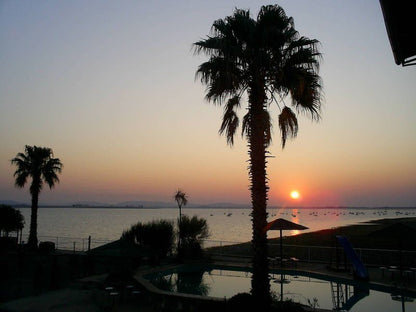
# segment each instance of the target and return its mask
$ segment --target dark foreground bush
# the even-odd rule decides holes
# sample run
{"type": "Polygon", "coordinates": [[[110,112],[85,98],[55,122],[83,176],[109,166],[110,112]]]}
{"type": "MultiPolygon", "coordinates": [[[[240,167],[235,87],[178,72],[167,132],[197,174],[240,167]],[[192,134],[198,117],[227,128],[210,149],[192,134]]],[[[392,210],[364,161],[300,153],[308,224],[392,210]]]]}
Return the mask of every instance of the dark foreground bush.
{"type": "Polygon", "coordinates": [[[230,298],[227,302],[227,311],[230,312],[253,311],[256,311],[254,301],[252,295],[248,293],[239,293],[230,298]]]}
{"type": "Polygon", "coordinates": [[[17,245],[16,238],[14,237],[0,237],[0,252],[4,251],[8,251],[17,249],[17,245]]]}
{"type": "Polygon", "coordinates": [[[124,290],[127,285],[137,286],[138,282],[134,279],[133,275],[134,275],[131,271],[125,268],[119,268],[112,270],[107,277],[105,281],[105,286],[111,286],[120,290],[124,290]]]}
{"type": "Polygon", "coordinates": [[[55,244],[54,242],[46,241],[44,242],[40,242],[39,245],[39,251],[45,253],[50,253],[54,251],[55,251],[55,244]]]}
{"type": "Polygon", "coordinates": [[[180,247],[179,254],[183,256],[190,257],[199,257],[202,253],[202,246],[203,240],[209,237],[209,230],[208,225],[206,219],[200,218],[194,216],[191,218],[185,215],[178,222],[180,237],[180,247]]]}
{"type": "Polygon", "coordinates": [[[286,301],[278,302],[274,302],[272,305],[272,311],[275,312],[304,312],[305,310],[302,305],[301,305],[290,300],[284,300],[286,301]]]}
{"type": "Polygon", "coordinates": [[[147,248],[153,252],[155,256],[162,258],[166,257],[172,250],[174,238],[173,222],[165,220],[160,220],[158,221],[153,221],[145,224],[140,222],[134,225],[128,230],[124,231],[122,234],[121,239],[133,242],[138,245],[144,248],[147,248]]]}
{"type": "MultiPolygon", "coordinates": [[[[251,294],[247,293],[240,293],[230,298],[227,302],[227,312],[258,311],[258,307],[255,302],[251,294]]],[[[303,306],[290,300],[280,301],[275,297],[273,297],[272,300],[271,308],[270,312],[305,312],[303,306]]]]}
{"type": "Polygon", "coordinates": [[[10,206],[6,205],[0,205],[0,236],[8,236],[10,232],[13,232],[22,230],[24,226],[24,218],[20,211],[10,206]]]}

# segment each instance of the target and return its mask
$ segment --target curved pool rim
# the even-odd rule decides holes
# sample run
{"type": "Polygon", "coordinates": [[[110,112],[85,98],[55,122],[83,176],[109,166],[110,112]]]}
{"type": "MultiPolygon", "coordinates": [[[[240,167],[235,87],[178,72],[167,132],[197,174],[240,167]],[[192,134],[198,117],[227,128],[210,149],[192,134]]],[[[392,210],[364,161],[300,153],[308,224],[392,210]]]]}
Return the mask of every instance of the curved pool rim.
{"type": "MultiPolygon", "coordinates": [[[[180,272],[190,272],[198,270],[204,270],[208,271],[213,269],[246,272],[252,272],[252,268],[240,266],[232,265],[209,263],[194,263],[190,264],[180,264],[160,267],[151,269],[150,271],[142,272],[135,277],[148,291],[159,294],[170,296],[192,298],[201,300],[220,301],[226,301],[226,297],[219,297],[205,296],[183,293],[161,290],[152,283],[150,279],[160,273],[164,273],[164,275],[180,272]]],[[[330,282],[335,282],[368,288],[368,289],[391,294],[398,293],[415,298],[416,298],[416,291],[402,288],[392,285],[387,285],[368,281],[361,281],[323,273],[305,270],[295,269],[269,269],[270,274],[279,274],[296,275],[323,280],[330,282]]]]}

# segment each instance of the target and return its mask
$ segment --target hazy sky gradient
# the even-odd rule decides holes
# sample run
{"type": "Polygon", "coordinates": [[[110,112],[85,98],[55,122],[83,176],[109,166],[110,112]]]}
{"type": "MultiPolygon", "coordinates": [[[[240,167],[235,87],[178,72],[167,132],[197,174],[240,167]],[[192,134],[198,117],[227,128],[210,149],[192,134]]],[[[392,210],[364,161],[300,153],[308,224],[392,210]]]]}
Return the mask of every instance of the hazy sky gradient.
{"type": "MultiPolygon", "coordinates": [[[[204,87],[193,78],[198,65],[207,58],[192,54],[192,43],[208,35],[213,21],[232,14],[234,7],[250,9],[254,17],[264,1],[156,1],[0,1],[0,199],[30,202],[28,186],[23,190],[14,188],[13,171],[10,161],[26,144],[51,147],[64,164],[61,183],[51,192],[45,188],[40,198],[40,203],[65,203],[80,200],[90,200],[114,203],[127,200],[156,200],[169,201],[179,186],[189,193],[191,203],[230,202],[249,203],[246,142],[238,138],[233,148],[227,147],[225,138],[218,135],[223,109],[204,101],[204,87]]],[[[287,205],[416,206],[416,66],[404,68],[395,64],[378,1],[287,0],[278,2],[293,19],[301,35],[320,40],[323,59],[321,67],[325,98],[322,121],[317,124],[301,116],[298,138],[281,151],[278,127],[274,122],[274,144],[269,148],[275,158],[270,159],[268,170],[270,181],[270,205],[287,205]],[[302,195],[299,201],[290,200],[288,193],[297,188],[302,195]]],[[[278,110],[274,107],[272,111],[273,120],[277,122],[278,110]]]]}

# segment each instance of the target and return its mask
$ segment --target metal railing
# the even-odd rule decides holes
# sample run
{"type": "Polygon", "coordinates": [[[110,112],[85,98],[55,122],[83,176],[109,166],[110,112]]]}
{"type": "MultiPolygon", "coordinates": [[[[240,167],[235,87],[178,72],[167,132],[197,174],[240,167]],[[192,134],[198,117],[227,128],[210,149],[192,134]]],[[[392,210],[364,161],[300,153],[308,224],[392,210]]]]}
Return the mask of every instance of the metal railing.
{"type": "MultiPolygon", "coordinates": [[[[283,257],[295,257],[301,261],[307,262],[326,263],[344,262],[346,258],[342,247],[315,246],[297,245],[289,245],[283,244],[283,257]]],[[[394,264],[398,265],[399,263],[404,266],[416,267],[416,251],[383,249],[358,248],[354,248],[357,255],[365,265],[375,266],[390,265],[394,264]]],[[[207,253],[213,256],[243,258],[251,257],[252,253],[251,244],[246,242],[214,241],[204,240],[204,248],[207,253]]],[[[280,256],[280,244],[268,244],[270,257],[280,256]]]]}
{"type": "MultiPolygon", "coordinates": [[[[38,236],[39,243],[46,242],[54,242],[56,250],[79,252],[84,252],[89,250],[103,245],[112,242],[112,240],[98,239],[94,239],[90,236],[85,238],[80,237],[60,236],[38,236]]],[[[23,243],[28,240],[28,235],[23,235],[22,242],[23,243]]]]}
{"type": "MultiPolygon", "coordinates": [[[[295,257],[301,261],[307,262],[324,263],[334,263],[337,261],[345,261],[345,256],[341,247],[314,246],[298,245],[289,245],[283,244],[283,257],[295,257]]],[[[416,251],[383,249],[355,248],[354,249],[358,256],[364,264],[378,266],[397,264],[412,267],[416,267],[416,251]]],[[[252,250],[250,242],[242,242],[219,240],[203,240],[203,247],[206,253],[212,256],[216,256],[233,258],[248,259],[252,257],[252,250]]],[[[104,245],[113,241],[104,239],[94,239],[90,237],[52,236],[38,236],[39,242],[53,242],[57,250],[80,252],[84,252],[97,247],[104,245]]],[[[280,244],[268,244],[270,257],[280,256],[280,244]]],[[[22,242],[27,241],[28,235],[23,235],[22,242]]]]}

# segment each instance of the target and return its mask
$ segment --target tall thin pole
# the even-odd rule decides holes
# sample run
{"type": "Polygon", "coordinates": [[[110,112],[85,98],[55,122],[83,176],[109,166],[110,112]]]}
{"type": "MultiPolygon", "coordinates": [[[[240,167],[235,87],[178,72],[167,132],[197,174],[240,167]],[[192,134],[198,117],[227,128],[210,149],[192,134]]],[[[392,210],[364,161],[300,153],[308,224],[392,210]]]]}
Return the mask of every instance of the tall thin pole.
{"type": "Polygon", "coordinates": [[[178,255],[180,251],[181,241],[181,204],[178,204],[179,208],[179,216],[178,233],[179,237],[178,238],[178,255]]]}
{"type": "Polygon", "coordinates": [[[282,229],[280,229],[280,266],[282,266],[283,260],[282,245],[282,229]]]}

